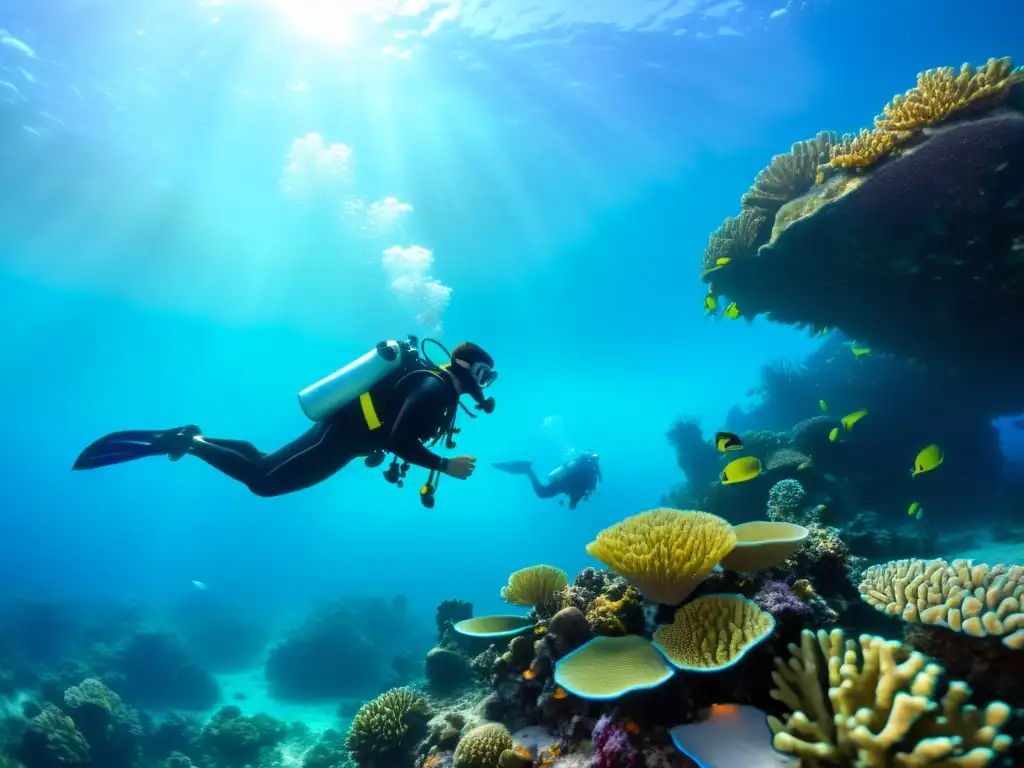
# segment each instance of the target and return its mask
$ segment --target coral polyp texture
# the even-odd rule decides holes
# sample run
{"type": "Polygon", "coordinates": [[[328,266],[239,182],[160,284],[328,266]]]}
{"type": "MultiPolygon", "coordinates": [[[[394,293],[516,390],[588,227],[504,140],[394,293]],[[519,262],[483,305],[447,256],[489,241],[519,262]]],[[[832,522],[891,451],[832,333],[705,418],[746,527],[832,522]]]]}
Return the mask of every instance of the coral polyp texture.
{"type": "Polygon", "coordinates": [[[963,682],[949,682],[942,699],[935,699],[943,669],[919,653],[910,651],[900,643],[862,634],[858,640],[847,639],[841,630],[811,632],[804,629],[799,646],[789,645],[789,659],[776,658],[771,695],[791,711],[781,719],[770,716],[768,722],[777,751],[796,756],[804,768],[892,766],[988,766],[1012,745],[1011,737],[1000,732],[1012,716],[1009,706],[995,701],[980,711],[967,703],[972,690],[963,682]]]}
{"type": "Polygon", "coordinates": [[[712,595],[696,599],[677,610],[672,624],[659,627],[654,634],[654,643],[672,664],[686,671],[711,672],[727,668],[736,664],[754,647],[768,638],[774,630],[776,620],[754,602],[737,595],[712,595]]]}
{"type": "Polygon", "coordinates": [[[743,196],[740,216],[728,219],[711,237],[702,260],[703,278],[713,296],[728,298],[745,318],[767,313],[778,322],[814,328],[837,328],[871,348],[943,368],[984,390],[994,416],[1024,409],[1024,370],[1004,350],[1024,347],[1024,206],[1015,203],[1024,193],[1024,114],[1021,110],[1024,72],[1008,59],[992,59],[980,67],[942,68],[920,73],[916,86],[887,104],[870,129],[837,139],[827,132],[775,158],[743,196]],[[823,159],[807,182],[812,158],[823,159]]]}
{"type": "Polygon", "coordinates": [[[1024,567],[999,565],[975,564],[967,560],[956,560],[951,563],[940,559],[932,560],[904,559],[873,566],[866,570],[859,588],[862,598],[878,610],[908,622],[943,627],[975,637],[998,636],[1006,646],[1015,650],[1024,650],[1024,567]]]}
{"type": "Polygon", "coordinates": [[[587,545],[587,552],[624,577],[650,601],[672,605],[680,604],[736,544],[736,536],[728,522],[714,515],[698,511],[685,511],[661,508],[634,515],[600,532],[594,541],[587,545]]]}
{"type": "Polygon", "coordinates": [[[499,723],[485,723],[472,729],[461,737],[454,754],[454,768],[496,768],[503,752],[513,747],[513,739],[507,728],[499,723]]]}
{"type": "Polygon", "coordinates": [[[372,765],[377,762],[390,761],[400,764],[409,754],[413,747],[424,736],[429,718],[429,707],[425,698],[409,688],[394,688],[361,706],[354,718],[346,740],[346,746],[355,761],[361,765],[372,765]]]}
{"type": "Polygon", "coordinates": [[[535,606],[550,598],[568,585],[568,576],[565,571],[549,565],[533,565],[516,571],[509,576],[508,583],[501,591],[501,597],[506,601],[516,605],[525,606],[535,606]]]}

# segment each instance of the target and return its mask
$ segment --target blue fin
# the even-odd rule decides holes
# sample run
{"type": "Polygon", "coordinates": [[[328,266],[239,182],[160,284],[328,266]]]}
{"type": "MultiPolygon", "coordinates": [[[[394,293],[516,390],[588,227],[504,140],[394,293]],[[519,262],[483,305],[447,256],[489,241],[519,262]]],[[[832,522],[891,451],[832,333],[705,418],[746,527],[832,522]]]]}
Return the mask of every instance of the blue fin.
{"type": "Polygon", "coordinates": [[[130,430],[111,433],[95,441],[82,451],[73,465],[72,470],[87,470],[124,463],[152,456],[167,455],[166,447],[160,445],[160,439],[170,433],[178,432],[181,428],[168,430],[130,430]]]}
{"type": "Polygon", "coordinates": [[[500,462],[492,464],[493,468],[512,474],[527,474],[532,468],[532,462],[528,461],[511,461],[509,462],[500,462]]]}

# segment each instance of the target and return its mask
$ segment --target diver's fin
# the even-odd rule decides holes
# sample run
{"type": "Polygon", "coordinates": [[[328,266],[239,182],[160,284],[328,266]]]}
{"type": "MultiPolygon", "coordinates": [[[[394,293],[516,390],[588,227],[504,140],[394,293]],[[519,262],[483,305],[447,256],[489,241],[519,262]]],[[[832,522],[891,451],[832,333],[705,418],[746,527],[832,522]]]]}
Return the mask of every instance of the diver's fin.
{"type": "Polygon", "coordinates": [[[198,428],[190,426],[164,430],[130,430],[111,433],[93,442],[77,457],[72,470],[86,470],[128,462],[147,457],[163,455],[175,460],[183,456],[185,452],[174,450],[178,447],[172,444],[172,439],[179,435],[191,437],[199,433],[198,428]]]}
{"type": "Polygon", "coordinates": [[[492,465],[495,469],[512,474],[527,474],[532,468],[532,462],[528,461],[511,461],[509,462],[499,462],[492,465]]]}

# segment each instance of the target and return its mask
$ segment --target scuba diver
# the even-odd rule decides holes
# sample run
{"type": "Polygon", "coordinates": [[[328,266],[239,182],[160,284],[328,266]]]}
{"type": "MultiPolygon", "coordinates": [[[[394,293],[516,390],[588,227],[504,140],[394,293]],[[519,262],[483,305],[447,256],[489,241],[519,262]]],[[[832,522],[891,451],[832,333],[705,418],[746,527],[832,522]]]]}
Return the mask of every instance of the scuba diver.
{"type": "Polygon", "coordinates": [[[356,457],[364,457],[367,467],[380,466],[388,453],[395,456],[383,476],[399,487],[411,463],[431,471],[419,494],[424,505],[432,508],[434,491],[441,473],[461,480],[471,477],[477,460],[468,454],[445,459],[428,449],[444,438],[446,448],[454,448],[455,418],[459,406],[472,418],[477,418],[459,400],[464,393],[476,400],[476,410],[493,413],[494,400],[482,394],[497,378],[492,357],[478,345],[466,341],[454,347],[443,365],[434,364],[424,350],[428,340],[449,353],[439,342],[427,338],[418,348],[415,336],[403,341],[381,341],[370,352],[298,393],[301,409],[316,424],[297,439],[268,454],[246,441],[204,436],[196,425],[163,430],[115,432],[96,441],[82,452],[72,469],[85,470],[161,455],[176,461],[190,454],[247,486],[253,494],[267,498],[306,489],[334,475],[356,457]]]}
{"type": "MultiPolygon", "coordinates": [[[[550,472],[545,483],[538,478],[532,467],[532,461],[517,461],[497,463],[493,464],[494,468],[512,474],[528,476],[536,496],[542,499],[548,499],[564,493],[569,497],[569,509],[575,509],[579,502],[586,499],[596,490],[598,482],[603,480],[599,464],[598,454],[593,452],[585,452],[564,463],[550,472]]],[[[563,500],[558,501],[563,504],[563,500]]]]}

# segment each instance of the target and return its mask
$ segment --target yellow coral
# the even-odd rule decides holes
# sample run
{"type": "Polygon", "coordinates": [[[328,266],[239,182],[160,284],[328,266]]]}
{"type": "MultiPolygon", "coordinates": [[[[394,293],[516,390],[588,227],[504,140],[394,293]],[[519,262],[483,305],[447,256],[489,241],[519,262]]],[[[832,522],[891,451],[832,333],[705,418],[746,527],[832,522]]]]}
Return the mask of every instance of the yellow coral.
{"type": "Polygon", "coordinates": [[[917,85],[902,96],[896,96],[875,119],[875,130],[899,132],[916,132],[927,126],[934,125],[969,107],[985,105],[1005,99],[1013,85],[1024,80],[1024,69],[1014,70],[1010,57],[998,59],[990,58],[986,64],[977,69],[965,62],[957,74],[952,67],[944,67],[920,73],[917,78],[917,85]]]}
{"type": "MultiPolygon", "coordinates": [[[[977,70],[969,64],[963,64],[958,74],[950,67],[932,69],[918,75],[917,85],[901,96],[897,94],[875,119],[873,130],[862,129],[859,136],[844,136],[841,142],[831,147],[829,166],[844,168],[866,167],[886,156],[927,127],[936,125],[970,108],[990,107],[1006,98],[1014,85],[1024,81],[1024,68],[1013,69],[1011,58],[991,59],[977,70]]],[[[820,172],[816,179],[820,183],[825,177],[820,172]]]]}
{"type": "Polygon", "coordinates": [[[1010,707],[995,701],[981,711],[965,705],[971,689],[963,682],[951,682],[940,703],[933,699],[943,669],[919,653],[909,651],[900,643],[862,634],[858,642],[847,640],[841,630],[812,632],[804,629],[800,646],[789,645],[790,659],[776,658],[771,696],[789,707],[784,721],[770,716],[767,721],[774,735],[773,744],[779,752],[797,756],[803,768],[839,765],[867,768],[874,765],[907,768],[936,765],[976,768],[986,766],[1013,743],[1010,737],[999,733],[1010,717],[1010,707]]]}
{"type": "Polygon", "coordinates": [[[457,745],[454,755],[454,768],[496,768],[502,753],[513,748],[514,744],[512,737],[507,728],[499,723],[486,723],[473,728],[464,735],[457,745]]]}
{"type": "Polygon", "coordinates": [[[614,600],[606,595],[600,595],[591,602],[587,607],[585,616],[594,634],[609,635],[621,635],[626,634],[626,628],[621,616],[629,611],[637,608],[642,602],[642,596],[635,587],[627,587],[620,599],[614,600]]]}
{"type": "Polygon", "coordinates": [[[508,583],[501,591],[501,597],[508,602],[523,606],[535,606],[550,598],[568,585],[568,575],[562,570],[549,565],[534,565],[514,572],[509,576],[508,583]]]}
{"type": "Polygon", "coordinates": [[[792,523],[777,521],[751,521],[733,527],[737,540],[735,548],[722,559],[721,565],[724,569],[742,572],[756,572],[770,569],[783,563],[803,546],[810,533],[806,527],[792,523]]]}
{"type": "Polygon", "coordinates": [[[672,625],[659,626],[654,635],[654,643],[674,666],[690,671],[713,671],[728,668],[739,662],[749,650],[769,637],[774,630],[775,622],[770,614],[762,610],[753,602],[737,595],[713,595],[699,598],[683,606],[676,611],[672,625]]]}
{"type": "Polygon", "coordinates": [[[673,671],[661,653],[645,639],[637,635],[629,635],[622,637],[597,637],[562,658],[556,663],[554,677],[556,684],[579,698],[594,700],[606,700],[618,698],[632,691],[650,689],[661,685],[673,675],[673,671]]]}
{"type": "Polygon", "coordinates": [[[587,552],[624,577],[650,601],[672,605],[680,604],[714,567],[736,545],[736,536],[728,522],[714,515],[698,511],[684,511],[660,508],[632,516],[600,532],[594,541],[587,545],[587,552]]]}
{"type": "Polygon", "coordinates": [[[1016,650],[1024,649],[1024,567],[999,565],[975,564],[968,560],[956,560],[951,564],[939,559],[928,561],[908,558],[870,567],[865,571],[859,590],[863,599],[878,610],[902,618],[905,622],[945,627],[974,637],[999,636],[1005,645],[1016,650]]]}

